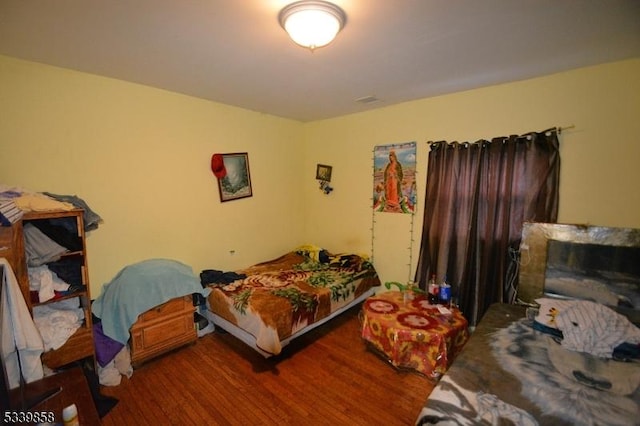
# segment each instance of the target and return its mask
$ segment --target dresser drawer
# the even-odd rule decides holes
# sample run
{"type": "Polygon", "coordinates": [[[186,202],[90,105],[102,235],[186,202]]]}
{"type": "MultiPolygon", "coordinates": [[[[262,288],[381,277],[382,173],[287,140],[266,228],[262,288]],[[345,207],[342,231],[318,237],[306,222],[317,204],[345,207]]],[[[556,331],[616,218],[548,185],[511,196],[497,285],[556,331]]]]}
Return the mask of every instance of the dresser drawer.
{"type": "Polygon", "coordinates": [[[141,362],[183,345],[197,341],[197,331],[194,324],[194,308],[191,295],[179,298],[173,299],[146,312],[139,316],[138,321],[132,326],[130,343],[131,357],[132,364],[135,366],[141,362]]]}
{"type": "Polygon", "coordinates": [[[154,350],[160,347],[171,345],[175,342],[180,340],[184,337],[189,338],[195,330],[193,319],[193,315],[188,317],[183,315],[175,317],[138,329],[134,328],[132,331],[133,334],[134,350],[154,350]]]}
{"type": "Polygon", "coordinates": [[[147,311],[139,316],[138,322],[148,322],[176,313],[187,311],[187,310],[193,312],[194,309],[191,295],[173,299],[163,304],[157,306],[147,311]]]}

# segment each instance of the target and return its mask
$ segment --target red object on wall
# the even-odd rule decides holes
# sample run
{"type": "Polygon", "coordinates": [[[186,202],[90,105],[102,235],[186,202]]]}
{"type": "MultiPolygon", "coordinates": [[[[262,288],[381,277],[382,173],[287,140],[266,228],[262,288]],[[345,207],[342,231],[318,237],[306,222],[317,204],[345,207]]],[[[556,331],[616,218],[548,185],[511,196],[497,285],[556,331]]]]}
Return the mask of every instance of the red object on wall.
{"type": "Polygon", "coordinates": [[[222,155],[220,154],[214,154],[211,159],[211,169],[214,175],[219,179],[224,178],[227,174],[222,155]]]}

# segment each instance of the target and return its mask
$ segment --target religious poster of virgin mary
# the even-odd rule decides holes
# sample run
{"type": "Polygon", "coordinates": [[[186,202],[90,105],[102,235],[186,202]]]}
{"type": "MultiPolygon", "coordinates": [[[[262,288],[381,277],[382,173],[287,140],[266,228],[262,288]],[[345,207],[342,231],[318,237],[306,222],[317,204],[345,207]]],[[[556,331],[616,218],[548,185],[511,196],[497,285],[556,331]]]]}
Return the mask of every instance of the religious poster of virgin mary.
{"type": "Polygon", "coordinates": [[[404,143],[376,146],[374,150],[374,173],[373,206],[374,211],[381,212],[404,213],[414,214],[417,196],[415,175],[416,167],[416,142],[406,142],[404,143]]]}

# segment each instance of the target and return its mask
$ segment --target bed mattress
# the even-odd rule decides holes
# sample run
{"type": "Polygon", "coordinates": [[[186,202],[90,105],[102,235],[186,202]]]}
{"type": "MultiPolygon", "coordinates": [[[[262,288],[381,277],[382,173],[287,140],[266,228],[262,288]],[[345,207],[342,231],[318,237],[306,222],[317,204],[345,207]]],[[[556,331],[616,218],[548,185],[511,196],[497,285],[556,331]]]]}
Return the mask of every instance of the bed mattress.
{"type": "Polygon", "coordinates": [[[350,254],[333,255],[325,251],[311,252],[304,250],[295,250],[280,257],[236,272],[239,278],[232,282],[223,284],[209,283],[211,291],[207,298],[210,319],[218,326],[233,334],[239,333],[254,339],[256,348],[265,355],[278,355],[282,349],[283,342],[342,311],[372,293],[372,289],[380,285],[380,280],[371,263],[361,256],[350,254]]]}

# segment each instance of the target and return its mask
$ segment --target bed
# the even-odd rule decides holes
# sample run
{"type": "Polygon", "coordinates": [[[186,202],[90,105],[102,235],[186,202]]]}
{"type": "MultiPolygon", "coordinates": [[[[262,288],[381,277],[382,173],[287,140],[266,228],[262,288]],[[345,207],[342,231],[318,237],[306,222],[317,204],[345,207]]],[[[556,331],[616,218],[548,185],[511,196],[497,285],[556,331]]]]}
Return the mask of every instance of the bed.
{"type": "Polygon", "coordinates": [[[521,295],[527,305],[494,304],[487,311],[462,351],[428,397],[416,421],[417,425],[437,424],[476,425],[486,424],[547,425],[640,425],[640,329],[637,324],[640,291],[638,238],[640,231],[615,230],[616,236],[603,238],[610,230],[584,226],[531,224],[525,226],[521,248],[522,255],[520,277],[521,295]],[[562,272],[562,283],[570,283],[570,291],[558,291],[559,268],[562,272]],[[557,248],[559,242],[577,244],[577,248],[557,248]]]}
{"type": "Polygon", "coordinates": [[[217,327],[230,333],[266,357],[278,355],[286,345],[294,339],[358,304],[375,293],[381,282],[373,266],[365,257],[354,254],[334,254],[324,249],[312,246],[303,246],[274,259],[244,269],[227,273],[215,270],[204,270],[201,274],[201,284],[211,289],[203,315],[217,327]]]}
{"type": "Polygon", "coordinates": [[[637,425],[640,413],[640,364],[634,359],[605,359],[566,349],[552,336],[534,329],[533,320],[526,317],[524,307],[506,304],[495,304],[488,310],[464,349],[430,395],[416,423],[420,425],[433,424],[457,424],[461,425],[500,424],[508,420],[518,425],[556,424],[605,425],[637,425]]]}

